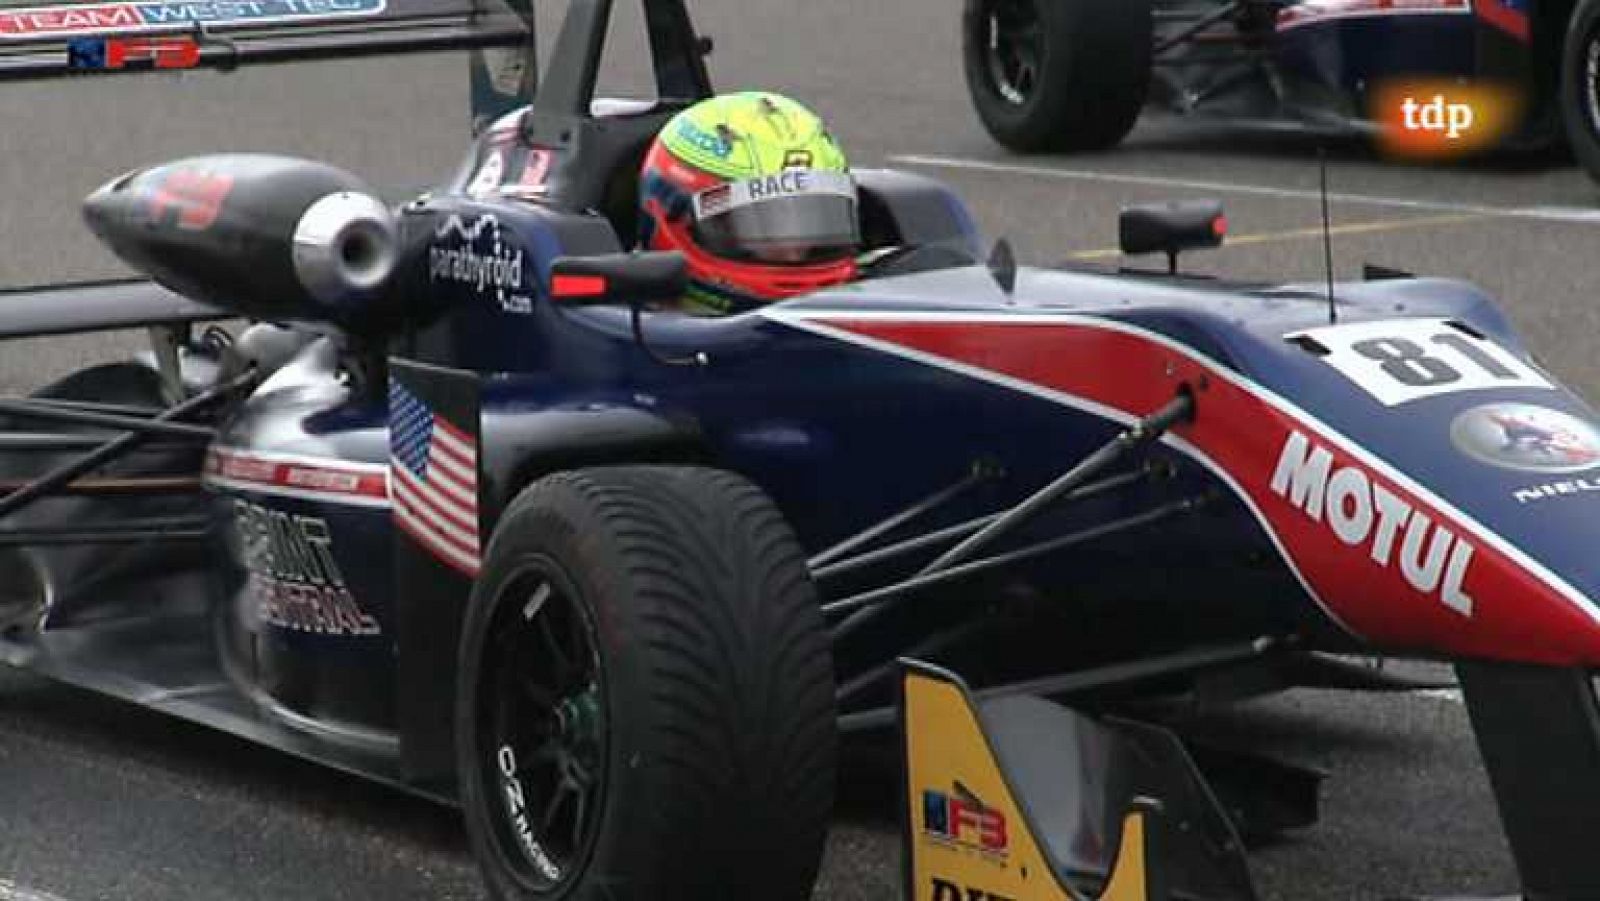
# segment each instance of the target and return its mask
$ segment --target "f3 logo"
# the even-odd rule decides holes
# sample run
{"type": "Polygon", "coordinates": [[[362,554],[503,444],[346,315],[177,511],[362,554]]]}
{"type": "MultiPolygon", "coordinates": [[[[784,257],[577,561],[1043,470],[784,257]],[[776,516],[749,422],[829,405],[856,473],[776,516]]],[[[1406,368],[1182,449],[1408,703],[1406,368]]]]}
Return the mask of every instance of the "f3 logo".
{"type": "Polygon", "coordinates": [[[165,37],[143,37],[112,39],[100,38],[74,38],[68,43],[68,66],[74,70],[116,70],[129,68],[184,69],[196,67],[200,61],[200,48],[192,38],[178,36],[165,37]]]}

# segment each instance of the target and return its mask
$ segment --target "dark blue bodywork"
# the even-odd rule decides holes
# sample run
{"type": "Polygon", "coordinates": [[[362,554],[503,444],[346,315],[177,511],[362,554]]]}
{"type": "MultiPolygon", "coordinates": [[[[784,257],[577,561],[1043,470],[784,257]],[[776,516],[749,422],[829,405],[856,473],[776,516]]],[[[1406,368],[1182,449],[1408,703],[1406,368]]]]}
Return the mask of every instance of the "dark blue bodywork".
{"type": "MultiPolygon", "coordinates": [[[[554,469],[619,462],[690,462],[742,472],[772,495],[809,550],[817,552],[959,480],[981,462],[1005,472],[925,523],[932,529],[1007,507],[1043,486],[1118,432],[1120,422],[979,378],[795,327],[789,317],[837,313],[1100,318],[1168,339],[1283,397],[1507,534],[1529,534],[1531,511],[1506,509],[1507,476],[1490,476],[1440,449],[1452,417],[1484,396],[1466,395],[1419,404],[1405,432],[1394,430],[1392,414],[1284,336],[1328,321],[1328,301],[1316,287],[1247,285],[1189,278],[1024,269],[1009,295],[983,265],[877,278],[748,314],[708,320],[665,310],[642,315],[647,350],[636,343],[627,307],[565,308],[543,295],[541,274],[557,256],[616,251],[622,244],[603,220],[518,200],[480,201],[443,195],[406,211],[431,320],[391,343],[393,351],[425,363],[480,372],[487,507],[498,510],[530,481],[554,469]],[[522,266],[521,284],[511,288],[432,281],[420,270],[430,251],[474,244],[522,266]],[[667,365],[662,359],[703,355],[706,365],[667,365]]],[[[1067,508],[1033,523],[1017,540],[1046,538],[1138,513],[1168,497],[1212,493],[1217,499],[1204,513],[1117,535],[946,592],[912,621],[915,626],[960,618],[989,597],[1028,593],[1055,607],[1054,632],[1035,635],[1061,660],[1148,654],[1155,648],[1292,633],[1334,650],[1360,646],[1302,588],[1238,493],[1181,448],[1163,447],[1142,463],[1163,470],[1162,480],[1067,508]],[[1092,639],[1069,630],[1081,620],[1095,623],[1092,639]]],[[[224,442],[257,450],[385,464],[388,449],[383,395],[331,388],[333,363],[291,366],[273,380],[296,388],[265,389],[242,410],[224,442]]],[[[396,639],[383,641],[285,635],[262,646],[261,664],[279,701],[318,718],[338,709],[341,696],[379,690],[394,671],[381,659],[396,639]]],[[[1341,285],[1337,290],[1341,322],[1431,316],[1465,322],[1521,355],[1517,338],[1486,296],[1464,284],[1428,279],[1341,285]]],[[[395,621],[406,587],[393,585],[382,546],[391,532],[386,511],[257,498],[327,519],[361,606],[386,625],[395,621]]],[[[880,629],[839,650],[843,667],[873,665],[903,649],[906,622],[880,629]]],[[[1581,543],[1541,540],[1545,563],[1589,579],[1581,543]]],[[[393,705],[357,705],[375,729],[396,729],[393,705]]],[[[1538,511],[1579,519],[1587,504],[1538,511]]],[[[1018,650],[1031,667],[1052,662],[1018,650]]],[[[1588,415],[1569,395],[1559,405],[1588,415]]]]}

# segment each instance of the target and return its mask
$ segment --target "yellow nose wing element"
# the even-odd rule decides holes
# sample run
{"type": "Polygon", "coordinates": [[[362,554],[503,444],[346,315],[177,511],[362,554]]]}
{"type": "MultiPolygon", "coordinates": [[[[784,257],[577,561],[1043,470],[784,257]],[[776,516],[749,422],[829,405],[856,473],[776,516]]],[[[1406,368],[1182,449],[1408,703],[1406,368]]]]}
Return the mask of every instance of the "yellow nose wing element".
{"type": "Polygon", "coordinates": [[[1160,828],[1160,804],[1139,798],[1123,817],[1118,855],[1098,899],[1076,892],[1051,865],[1031,818],[1007,780],[964,683],[950,673],[921,664],[906,663],[902,678],[902,729],[907,784],[905,818],[907,898],[916,901],[1167,901],[1153,845],[1160,828]]]}

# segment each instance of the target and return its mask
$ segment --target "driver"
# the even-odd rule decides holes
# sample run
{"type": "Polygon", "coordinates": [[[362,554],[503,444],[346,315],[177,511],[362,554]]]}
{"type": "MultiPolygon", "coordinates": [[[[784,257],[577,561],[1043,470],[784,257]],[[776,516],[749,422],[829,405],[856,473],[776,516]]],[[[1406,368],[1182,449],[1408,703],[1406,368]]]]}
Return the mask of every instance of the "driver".
{"type": "Polygon", "coordinates": [[[679,250],[686,257],[690,285],[682,303],[685,311],[706,315],[731,314],[852,280],[858,275],[856,256],[860,243],[856,187],[841,149],[820,118],[795,101],[773,93],[747,92],[709,98],[678,114],[665,125],[644,159],[641,181],[640,247],[650,250],[679,250]]]}

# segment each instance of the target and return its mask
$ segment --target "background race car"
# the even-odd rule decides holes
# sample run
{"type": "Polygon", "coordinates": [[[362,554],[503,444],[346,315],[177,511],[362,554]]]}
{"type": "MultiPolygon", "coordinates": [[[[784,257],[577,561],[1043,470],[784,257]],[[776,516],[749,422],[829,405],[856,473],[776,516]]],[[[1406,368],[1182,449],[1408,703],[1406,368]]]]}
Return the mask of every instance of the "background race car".
{"type": "Polygon", "coordinates": [[[1591,0],[1023,0],[966,0],[963,17],[965,70],[970,96],[986,128],[1000,143],[1021,152],[1100,149],[1119,143],[1146,108],[1276,128],[1376,137],[1391,153],[1453,155],[1494,148],[1539,149],[1566,140],[1591,175],[1600,176],[1600,81],[1593,62],[1600,54],[1600,4],[1591,0]]]}

